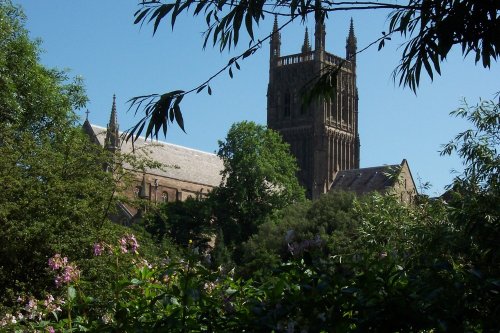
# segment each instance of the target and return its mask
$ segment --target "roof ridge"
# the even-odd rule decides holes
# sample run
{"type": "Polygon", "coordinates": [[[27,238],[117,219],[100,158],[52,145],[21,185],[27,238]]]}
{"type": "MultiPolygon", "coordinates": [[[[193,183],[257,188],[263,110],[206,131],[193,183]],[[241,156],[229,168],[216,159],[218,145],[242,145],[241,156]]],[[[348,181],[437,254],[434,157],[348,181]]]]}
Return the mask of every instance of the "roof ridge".
{"type": "Polygon", "coordinates": [[[390,167],[388,168],[395,167],[401,167],[401,165],[399,164],[394,164],[390,165],[385,165],[369,167],[355,169],[351,169],[341,170],[338,172],[353,172],[365,170],[372,169],[381,168],[385,168],[390,167]]]}
{"type": "MultiPolygon", "coordinates": [[[[153,140],[149,141],[152,143],[162,144],[170,146],[182,148],[188,150],[205,154],[212,156],[217,156],[217,154],[208,152],[201,150],[188,147],[172,143],[166,142],[167,141],[156,140],[156,142],[153,142],[153,140]]],[[[93,124],[89,124],[93,129],[94,127],[106,131],[107,129],[101,126],[93,124]]],[[[145,137],[141,136],[137,137],[142,140],[146,143],[148,143],[148,141],[145,137]]],[[[124,133],[125,132],[121,131],[119,133],[120,135],[124,133]]]]}

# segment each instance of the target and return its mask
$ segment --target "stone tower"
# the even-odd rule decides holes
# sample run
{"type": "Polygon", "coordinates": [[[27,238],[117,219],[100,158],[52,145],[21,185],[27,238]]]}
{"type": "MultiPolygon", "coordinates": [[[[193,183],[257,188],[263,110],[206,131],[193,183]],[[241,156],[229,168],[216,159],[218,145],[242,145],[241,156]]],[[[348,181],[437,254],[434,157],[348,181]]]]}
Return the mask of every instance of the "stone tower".
{"type": "Polygon", "coordinates": [[[310,46],[307,28],[302,48],[300,53],[284,56],[280,55],[281,38],[276,17],[270,42],[270,63],[267,99],[267,123],[269,128],[279,131],[290,147],[292,153],[296,158],[300,169],[298,176],[300,183],[305,187],[308,197],[315,198],[329,190],[329,186],[338,171],[359,168],[358,99],[356,80],[356,39],[352,19],[346,43],[346,59],[339,57],[325,51],[325,25],[321,18],[316,21],[314,37],[315,43],[313,50],[310,46]],[[336,90],[332,99],[321,97],[314,99],[310,104],[304,105],[302,97],[305,86],[313,81],[330,66],[340,68],[337,77],[336,90]]]}

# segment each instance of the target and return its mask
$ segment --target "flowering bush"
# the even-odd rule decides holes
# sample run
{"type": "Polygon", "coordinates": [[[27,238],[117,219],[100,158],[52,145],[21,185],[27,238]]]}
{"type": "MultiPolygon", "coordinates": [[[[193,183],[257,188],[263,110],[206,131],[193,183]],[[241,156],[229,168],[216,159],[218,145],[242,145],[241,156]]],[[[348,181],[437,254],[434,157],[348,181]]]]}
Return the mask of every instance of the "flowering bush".
{"type": "Polygon", "coordinates": [[[55,283],[58,288],[64,284],[68,285],[71,283],[75,283],[79,280],[80,276],[80,271],[75,264],[68,263],[67,257],[62,258],[60,254],[56,254],[51,258],[50,258],[48,262],[49,266],[53,271],[58,272],[55,278],[55,283]]]}
{"type": "Polygon", "coordinates": [[[234,281],[232,275],[223,276],[218,272],[211,272],[199,262],[195,254],[187,259],[166,258],[154,265],[138,255],[139,245],[134,235],[128,234],[121,238],[116,246],[102,242],[94,244],[93,251],[95,256],[108,255],[116,259],[116,279],[113,286],[114,296],[103,311],[97,311],[92,307],[101,302],[98,292],[90,297],[83,295],[79,287],[81,283],[79,269],[66,258],[58,254],[49,259],[49,266],[55,274],[55,282],[57,286],[66,288],[66,298],[55,299],[50,295],[43,301],[29,299],[25,309],[15,314],[5,314],[0,323],[3,328],[21,332],[27,329],[52,332],[79,331],[164,331],[202,331],[225,330],[229,327],[237,327],[241,312],[247,306],[243,298],[247,294],[244,290],[255,290],[250,284],[239,281],[234,281]],[[131,255],[128,269],[125,273],[119,261],[125,261],[122,255],[131,255]]]}

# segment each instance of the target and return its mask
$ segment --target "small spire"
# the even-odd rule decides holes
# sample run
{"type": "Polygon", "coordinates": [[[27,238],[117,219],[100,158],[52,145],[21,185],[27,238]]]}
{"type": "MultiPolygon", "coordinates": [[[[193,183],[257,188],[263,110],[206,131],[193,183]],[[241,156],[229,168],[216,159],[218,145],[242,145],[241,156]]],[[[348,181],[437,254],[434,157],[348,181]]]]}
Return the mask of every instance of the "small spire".
{"type": "Polygon", "coordinates": [[[114,93],[113,98],[111,112],[106,134],[106,148],[114,152],[114,151],[118,150],[120,146],[119,129],[117,114],[116,107],[116,96],[114,93]]]}
{"type": "Polygon", "coordinates": [[[351,41],[355,43],[356,45],[356,39],[354,31],[354,27],[353,18],[351,17],[350,23],[349,34],[347,40],[348,42],[351,41]]]}
{"type": "Polygon", "coordinates": [[[113,99],[111,112],[109,126],[117,126],[118,122],[117,118],[116,105],[116,96],[117,95],[113,94],[113,99]]]}
{"type": "Polygon", "coordinates": [[[275,14],[273,29],[270,40],[270,59],[273,64],[275,60],[280,57],[280,53],[281,37],[279,31],[277,15],[275,14]]]}
{"type": "Polygon", "coordinates": [[[275,14],[273,29],[273,33],[278,32],[278,25],[277,14],[275,14]]]}
{"type": "Polygon", "coordinates": [[[346,58],[349,60],[354,61],[356,60],[357,44],[357,40],[354,31],[354,27],[353,20],[351,17],[349,32],[348,36],[346,40],[346,58]]]}
{"type": "Polygon", "coordinates": [[[309,40],[308,28],[306,26],[305,33],[304,42],[302,48],[302,53],[307,53],[311,51],[311,46],[309,40]]]}
{"type": "Polygon", "coordinates": [[[88,116],[90,112],[87,108],[85,113],[86,115],[86,121],[88,121],[88,116]]]}

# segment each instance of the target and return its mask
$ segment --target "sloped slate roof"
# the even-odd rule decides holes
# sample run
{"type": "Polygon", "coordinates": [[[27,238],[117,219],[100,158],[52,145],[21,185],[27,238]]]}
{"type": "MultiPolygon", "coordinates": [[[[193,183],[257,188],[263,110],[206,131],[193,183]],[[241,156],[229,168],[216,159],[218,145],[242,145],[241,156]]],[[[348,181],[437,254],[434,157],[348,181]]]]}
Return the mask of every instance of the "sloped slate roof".
{"type": "MultiPolygon", "coordinates": [[[[121,151],[124,153],[132,153],[134,149],[136,154],[142,154],[146,153],[149,158],[168,166],[176,166],[179,168],[167,167],[162,170],[148,170],[148,173],[193,183],[202,184],[212,186],[219,186],[222,178],[220,173],[223,168],[223,164],[221,159],[217,155],[164,142],[147,140],[143,137],[139,137],[133,144],[131,139],[130,141],[121,140],[121,151]]],[[[99,144],[103,146],[106,136],[106,128],[94,125],[83,124],[87,131],[91,129],[99,144]]]]}
{"type": "Polygon", "coordinates": [[[391,187],[394,186],[398,178],[397,177],[402,166],[398,164],[394,165],[389,165],[365,168],[338,171],[331,185],[330,190],[334,190],[351,191],[356,193],[359,195],[375,191],[382,192],[391,187]]]}

